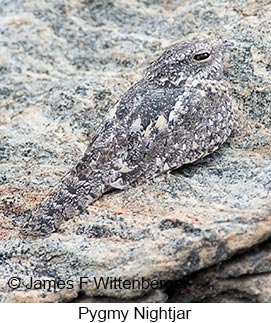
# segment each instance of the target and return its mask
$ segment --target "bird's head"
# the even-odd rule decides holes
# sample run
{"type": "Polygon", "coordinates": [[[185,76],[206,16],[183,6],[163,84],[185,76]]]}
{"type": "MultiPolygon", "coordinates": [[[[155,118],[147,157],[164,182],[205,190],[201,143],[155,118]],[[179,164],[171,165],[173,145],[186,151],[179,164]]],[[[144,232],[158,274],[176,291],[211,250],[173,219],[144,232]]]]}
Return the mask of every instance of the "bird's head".
{"type": "Polygon", "coordinates": [[[222,58],[224,50],[231,43],[218,39],[213,40],[198,40],[181,42],[167,49],[157,60],[152,63],[146,71],[145,77],[148,81],[165,86],[183,86],[184,82],[190,78],[205,80],[203,79],[220,80],[222,77],[223,68],[222,63],[222,58]]]}

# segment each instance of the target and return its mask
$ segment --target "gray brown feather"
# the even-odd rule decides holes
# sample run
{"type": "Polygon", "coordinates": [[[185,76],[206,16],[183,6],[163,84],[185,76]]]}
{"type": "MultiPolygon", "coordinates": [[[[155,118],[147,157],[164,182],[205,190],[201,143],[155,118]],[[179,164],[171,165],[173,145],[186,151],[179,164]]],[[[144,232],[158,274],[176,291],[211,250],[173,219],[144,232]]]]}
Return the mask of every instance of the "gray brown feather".
{"type": "Polygon", "coordinates": [[[230,135],[233,124],[232,109],[227,90],[223,85],[222,78],[222,54],[226,43],[220,40],[182,42],[173,46],[167,50],[149,67],[141,80],[130,88],[108,113],[94,135],[83,157],[73,169],[60,181],[39,206],[26,220],[23,231],[28,233],[38,235],[42,235],[57,231],[62,222],[69,219],[80,212],[83,208],[114,188],[121,189],[144,182],[164,172],[178,168],[184,164],[192,162],[216,150],[230,135]]]}

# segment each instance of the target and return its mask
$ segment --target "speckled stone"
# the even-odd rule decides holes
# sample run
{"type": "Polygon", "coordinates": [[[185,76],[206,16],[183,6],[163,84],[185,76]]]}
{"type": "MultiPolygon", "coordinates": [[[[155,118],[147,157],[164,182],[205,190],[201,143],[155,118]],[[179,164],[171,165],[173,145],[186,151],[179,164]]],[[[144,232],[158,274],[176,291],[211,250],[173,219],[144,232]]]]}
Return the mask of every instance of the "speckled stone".
{"type": "Polygon", "coordinates": [[[271,275],[270,271],[271,265],[271,240],[270,240],[259,245],[253,248],[249,251],[243,254],[232,257],[232,259],[193,274],[177,283],[183,288],[181,289],[175,289],[168,299],[169,302],[266,302],[271,303],[271,275]]]}
{"type": "MultiPolygon", "coordinates": [[[[225,269],[231,260],[241,268],[245,260],[239,253],[250,252],[250,262],[263,266],[267,259],[258,255],[267,247],[263,242],[271,237],[271,207],[270,198],[271,176],[271,8],[270,1],[227,0],[223,1],[132,1],[84,1],[80,0],[24,1],[8,0],[0,8],[0,161],[0,302],[49,302],[80,301],[81,297],[95,302],[97,296],[111,300],[166,301],[167,297],[173,301],[235,301],[235,296],[229,293],[224,299],[221,295],[232,285],[221,285],[220,275],[232,275],[225,269]],[[233,98],[235,114],[235,128],[231,137],[221,149],[195,164],[186,166],[167,176],[161,176],[152,182],[126,191],[108,194],[89,207],[88,211],[62,225],[59,232],[44,239],[21,239],[19,231],[27,211],[35,207],[64,174],[79,160],[93,132],[110,106],[137,80],[144,69],[168,45],[189,38],[221,37],[234,41],[235,45],[225,58],[225,78],[233,98]],[[160,290],[98,289],[91,283],[78,288],[79,277],[119,277],[130,280],[139,278],[154,279],[176,282],[193,276],[198,270],[205,270],[212,294],[201,288],[193,299],[187,288],[184,295],[168,289],[160,290]],[[39,279],[73,280],[75,287],[58,289],[54,292],[45,290],[10,289],[6,283],[11,276],[17,276],[27,283],[30,276],[39,279]],[[223,263],[221,268],[212,266],[223,263]]],[[[256,283],[257,291],[240,281],[239,293],[254,295],[249,301],[267,302],[271,299],[270,265],[265,271],[264,282],[256,283]]],[[[193,282],[193,289],[203,283],[198,275],[193,282]]],[[[246,270],[246,275],[254,275],[255,271],[246,270]]],[[[241,294],[238,300],[245,301],[241,294]]]]}

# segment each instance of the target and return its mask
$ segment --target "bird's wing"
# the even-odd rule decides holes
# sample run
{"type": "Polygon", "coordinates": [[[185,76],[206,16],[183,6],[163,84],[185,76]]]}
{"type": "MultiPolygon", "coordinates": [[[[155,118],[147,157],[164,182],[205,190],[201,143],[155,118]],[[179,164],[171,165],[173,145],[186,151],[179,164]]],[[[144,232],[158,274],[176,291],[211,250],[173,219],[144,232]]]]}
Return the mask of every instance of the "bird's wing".
{"type": "MultiPolygon", "coordinates": [[[[161,101],[155,117],[146,129],[143,129],[141,136],[143,140],[140,149],[142,152],[138,160],[139,167],[143,169],[142,173],[148,178],[166,171],[175,169],[186,163],[190,163],[204,156],[218,148],[219,145],[224,142],[229,135],[228,122],[229,122],[231,106],[226,89],[218,84],[216,88],[206,82],[192,87],[182,88],[175,88],[170,91],[166,90],[164,100],[161,101]],[[165,102],[171,102],[167,105],[165,102]]],[[[144,99],[152,105],[152,94],[144,99]]]]}
{"type": "Polygon", "coordinates": [[[96,133],[95,140],[89,147],[83,159],[91,165],[92,169],[103,170],[113,187],[115,182],[120,183],[119,187],[142,181],[162,172],[179,167],[184,163],[191,162],[203,155],[206,151],[207,142],[213,140],[209,129],[216,117],[215,111],[212,101],[216,104],[223,104],[222,99],[217,97],[219,92],[203,91],[200,86],[188,88],[162,88],[152,89],[141,87],[135,91],[128,91],[122,98],[109,112],[96,133]]]}

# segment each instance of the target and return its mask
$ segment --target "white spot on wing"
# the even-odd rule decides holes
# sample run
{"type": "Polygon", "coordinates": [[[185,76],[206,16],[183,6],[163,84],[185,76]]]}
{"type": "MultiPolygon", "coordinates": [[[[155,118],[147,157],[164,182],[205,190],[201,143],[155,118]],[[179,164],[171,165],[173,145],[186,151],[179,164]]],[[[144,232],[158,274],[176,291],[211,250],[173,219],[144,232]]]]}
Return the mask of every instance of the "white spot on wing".
{"type": "Polygon", "coordinates": [[[124,189],[125,187],[121,178],[117,179],[114,183],[113,181],[110,186],[113,188],[120,189],[124,189]]]}
{"type": "Polygon", "coordinates": [[[156,122],[155,127],[159,129],[160,130],[165,129],[167,126],[167,122],[166,118],[162,115],[160,115],[156,122]]]}
{"type": "Polygon", "coordinates": [[[116,103],[109,111],[106,117],[109,121],[110,120],[114,118],[116,114],[117,108],[119,104],[120,103],[116,103]]]}
{"type": "Polygon", "coordinates": [[[141,120],[139,116],[132,124],[130,130],[131,133],[135,133],[140,131],[141,125],[141,120]]]}
{"type": "Polygon", "coordinates": [[[199,146],[194,140],[192,144],[192,149],[194,149],[194,150],[198,148],[199,146]]]}
{"type": "Polygon", "coordinates": [[[121,168],[120,167],[119,172],[123,173],[127,173],[133,170],[133,168],[129,168],[127,164],[123,164],[121,168]]]}
{"type": "Polygon", "coordinates": [[[176,118],[176,115],[175,110],[171,110],[170,114],[169,115],[169,122],[170,122],[176,118]]]}
{"type": "Polygon", "coordinates": [[[145,130],[144,135],[144,137],[149,137],[152,129],[152,123],[151,121],[145,130]]]}
{"type": "Polygon", "coordinates": [[[157,157],[156,160],[156,164],[158,167],[162,165],[162,161],[160,157],[157,157]]]}
{"type": "Polygon", "coordinates": [[[169,170],[170,168],[171,167],[167,164],[169,163],[165,163],[163,169],[165,171],[169,170]]]}
{"type": "Polygon", "coordinates": [[[160,78],[160,82],[165,83],[167,80],[168,82],[168,78],[169,77],[165,76],[160,78]]]}
{"type": "Polygon", "coordinates": [[[182,105],[180,100],[178,100],[175,104],[174,106],[174,110],[179,110],[181,106],[182,105]]]}

